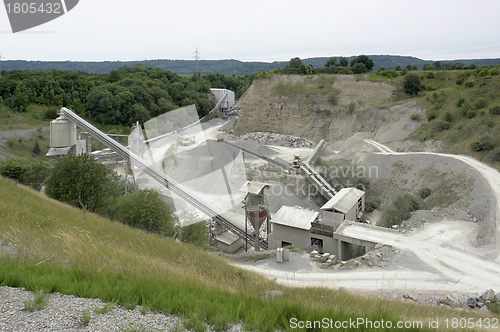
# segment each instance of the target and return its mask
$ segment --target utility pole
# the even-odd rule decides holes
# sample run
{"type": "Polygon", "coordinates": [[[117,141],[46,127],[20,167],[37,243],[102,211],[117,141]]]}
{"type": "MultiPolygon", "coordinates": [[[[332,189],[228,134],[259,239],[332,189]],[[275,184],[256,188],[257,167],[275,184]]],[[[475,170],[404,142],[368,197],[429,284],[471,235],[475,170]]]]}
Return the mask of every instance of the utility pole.
{"type": "Polygon", "coordinates": [[[200,58],[200,52],[199,54],[198,50],[196,46],[196,51],[194,53],[193,59],[194,57],[196,64],[195,80],[197,88],[198,88],[198,82],[199,74],[198,65],[198,61],[200,58]]]}

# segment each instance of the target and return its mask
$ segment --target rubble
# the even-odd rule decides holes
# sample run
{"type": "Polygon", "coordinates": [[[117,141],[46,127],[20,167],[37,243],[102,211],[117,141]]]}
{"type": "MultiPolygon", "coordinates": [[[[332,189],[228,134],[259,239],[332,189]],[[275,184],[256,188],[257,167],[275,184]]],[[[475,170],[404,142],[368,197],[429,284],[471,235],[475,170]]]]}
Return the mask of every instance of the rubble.
{"type": "Polygon", "coordinates": [[[314,148],[317,144],[305,138],[288,135],[284,135],[272,133],[258,132],[248,133],[244,135],[240,136],[240,139],[247,140],[252,140],[260,144],[267,145],[272,145],[288,147],[297,148],[314,148]]]}

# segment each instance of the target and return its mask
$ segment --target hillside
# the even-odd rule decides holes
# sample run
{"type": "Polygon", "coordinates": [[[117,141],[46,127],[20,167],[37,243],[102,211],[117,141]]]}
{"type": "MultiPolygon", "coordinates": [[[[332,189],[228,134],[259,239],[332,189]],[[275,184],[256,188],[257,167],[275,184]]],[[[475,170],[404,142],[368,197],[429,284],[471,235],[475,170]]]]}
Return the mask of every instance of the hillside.
{"type": "MultiPolygon", "coordinates": [[[[53,69],[80,71],[91,73],[105,73],[123,66],[127,66],[132,67],[138,63],[155,68],[160,68],[171,71],[178,74],[193,74],[196,70],[196,64],[194,60],[183,60],[153,59],[155,60],[86,62],[74,61],[36,61],[14,60],[5,60],[1,62],[1,69],[7,71],[19,69],[40,69],[44,70],[53,69]]],[[[288,64],[288,60],[269,62],[249,62],[230,59],[226,60],[200,60],[198,63],[200,74],[219,73],[230,75],[247,75],[253,72],[260,71],[271,71],[277,67],[284,67],[288,64]]],[[[430,64],[435,60],[425,60],[409,56],[381,55],[368,55],[374,62],[376,70],[381,66],[385,66],[387,70],[394,69],[399,65],[402,69],[408,65],[417,65],[419,69],[422,69],[424,64],[430,64]]],[[[500,59],[462,59],[458,60],[445,60],[439,61],[443,64],[454,64],[458,62],[466,66],[472,63],[478,66],[494,65],[500,63],[500,59]]],[[[317,57],[301,59],[305,65],[312,64],[314,68],[323,68],[328,58],[326,57],[317,57]]],[[[350,56],[346,58],[350,61],[357,56],[350,56]]]]}
{"type": "Polygon", "coordinates": [[[324,317],[335,320],[363,317],[373,320],[424,319],[431,317],[476,317],[476,314],[453,311],[448,309],[418,305],[413,303],[369,298],[327,289],[295,289],[277,285],[274,281],[263,279],[255,274],[234,268],[223,261],[193,247],[127,227],[81,211],[50,199],[25,187],[0,178],[0,213],[2,220],[0,227],[0,284],[9,286],[95,298],[108,302],[115,302],[131,310],[137,306],[152,310],[177,315],[184,319],[185,326],[204,331],[203,322],[207,322],[217,330],[223,330],[230,323],[242,322],[246,329],[263,331],[290,330],[288,319],[293,316],[301,320],[320,320],[324,317]],[[272,299],[265,298],[266,290],[277,289],[283,291],[283,296],[272,299]]]}

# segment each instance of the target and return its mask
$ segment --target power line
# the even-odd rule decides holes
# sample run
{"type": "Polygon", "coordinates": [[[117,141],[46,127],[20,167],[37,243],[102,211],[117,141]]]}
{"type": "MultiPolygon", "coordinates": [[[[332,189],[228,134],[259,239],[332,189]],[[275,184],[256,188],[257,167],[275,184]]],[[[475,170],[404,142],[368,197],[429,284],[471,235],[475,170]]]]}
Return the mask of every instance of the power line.
{"type": "Polygon", "coordinates": [[[199,75],[198,64],[198,60],[201,59],[200,54],[198,51],[197,46],[193,57],[195,60],[196,64],[195,81],[197,84],[198,82],[199,75]]]}

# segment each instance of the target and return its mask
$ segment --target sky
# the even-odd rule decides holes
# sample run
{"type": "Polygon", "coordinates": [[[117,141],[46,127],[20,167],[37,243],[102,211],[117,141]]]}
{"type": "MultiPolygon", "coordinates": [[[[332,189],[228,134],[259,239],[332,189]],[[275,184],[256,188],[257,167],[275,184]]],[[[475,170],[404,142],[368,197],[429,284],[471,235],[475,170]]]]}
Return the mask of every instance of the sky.
{"type": "Polygon", "coordinates": [[[283,0],[255,0],[251,1],[199,0],[170,1],[136,0],[80,0],[76,7],[57,19],[22,32],[12,33],[5,6],[0,7],[0,55],[3,60],[86,61],[130,61],[152,59],[193,59],[197,47],[201,60],[232,59],[247,61],[281,61],[296,57],[304,58],[374,54],[414,56],[426,60],[447,60],[481,58],[500,58],[500,0],[422,0],[418,1],[386,0],[313,0],[309,1],[283,0]]]}

